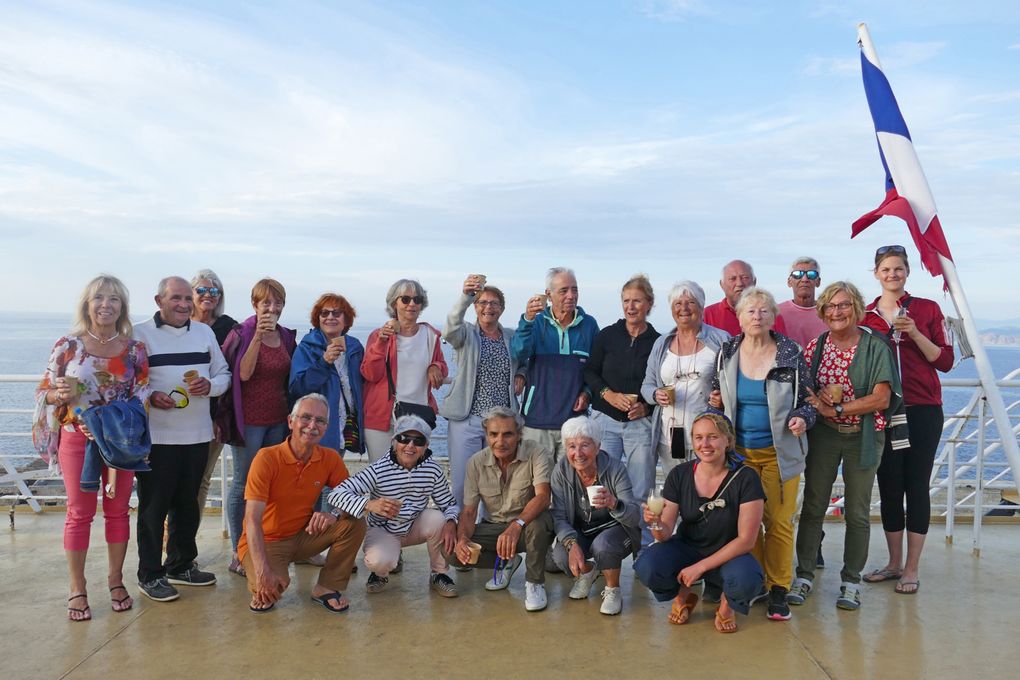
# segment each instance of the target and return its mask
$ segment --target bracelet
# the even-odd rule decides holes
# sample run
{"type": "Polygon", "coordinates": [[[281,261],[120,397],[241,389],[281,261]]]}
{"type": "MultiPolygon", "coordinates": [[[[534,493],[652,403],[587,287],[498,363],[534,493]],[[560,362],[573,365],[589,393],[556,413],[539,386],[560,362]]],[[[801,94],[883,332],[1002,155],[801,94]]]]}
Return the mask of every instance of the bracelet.
{"type": "Polygon", "coordinates": [[[604,398],[605,393],[610,390],[609,389],[608,387],[605,387],[600,390],[599,394],[600,398],[604,398]]]}
{"type": "Polygon", "coordinates": [[[569,538],[563,541],[563,546],[566,551],[568,551],[578,542],[573,538],[569,538]]]}

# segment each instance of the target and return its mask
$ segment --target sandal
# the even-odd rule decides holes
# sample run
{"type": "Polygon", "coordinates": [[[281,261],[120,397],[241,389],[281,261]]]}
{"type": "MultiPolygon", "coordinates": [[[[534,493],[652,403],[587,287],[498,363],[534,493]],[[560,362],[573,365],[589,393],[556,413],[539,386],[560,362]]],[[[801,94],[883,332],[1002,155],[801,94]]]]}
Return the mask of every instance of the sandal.
{"type": "Polygon", "coordinates": [[[670,614],[668,618],[669,622],[675,625],[681,625],[685,624],[689,621],[693,608],[697,603],[699,598],[695,593],[689,592],[683,603],[678,603],[674,598],[670,614]]]}
{"type": "Polygon", "coordinates": [[[133,608],[133,599],[128,592],[125,586],[122,584],[116,586],[110,587],[111,599],[111,607],[114,612],[124,612],[133,608]],[[122,590],[125,592],[125,596],[119,599],[112,596],[113,592],[117,590],[122,590]],[[127,603],[125,607],[125,602],[127,603]]]}
{"type": "Polygon", "coordinates": [[[899,580],[902,575],[902,571],[896,571],[885,568],[877,569],[864,575],[862,578],[866,583],[877,583],[889,580],[899,580]]]}
{"type": "Polygon", "coordinates": [[[716,610],[714,624],[717,631],[726,634],[737,632],[736,617],[735,613],[731,613],[729,617],[726,617],[721,614],[721,607],[716,610]]]}
{"type": "Polygon", "coordinates": [[[69,620],[78,622],[91,620],[91,615],[90,606],[87,605],[83,608],[77,608],[70,606],[70,602],[79,598],[87,598],[87,594],[83,593],[73,595],[68,598],[68,616],[69,620]],[[79,618],[75,618],[75,614],[82,614],[79,618]]]}
{"type": "Polygon", "coordinates": [[[259,614],[266,613],[274,609],[276,602],[272,602],[265,605],[259,607],[253,604],[248,605],[251,612],[259,614]]]}
{"type": "Polygon", "coordinates": [[[895,593],[906,595],[913,595],[918,592],[920,585],[920,580],[918,579],[913,581],[899,581],[894,589],[895,593]]]}
{"type": "Polygon", "coordinates": [[[341,613],[349,609],[350,603],[347,602],[340,591],[331,591],[318,596],[312,594],[311,599],[315,602],[321,604],[324,608],[333,613],[341,613]],[[337,605],[334,605],[330,602],[335,599],[337,600],[337,605]]]}
{"type": "Polygon", "coordinates": [[[233,557],[228,567],[228,571],[237,575],[243,578],[246,578],[246,572],[241,562],[237,557],[233,557]]]}

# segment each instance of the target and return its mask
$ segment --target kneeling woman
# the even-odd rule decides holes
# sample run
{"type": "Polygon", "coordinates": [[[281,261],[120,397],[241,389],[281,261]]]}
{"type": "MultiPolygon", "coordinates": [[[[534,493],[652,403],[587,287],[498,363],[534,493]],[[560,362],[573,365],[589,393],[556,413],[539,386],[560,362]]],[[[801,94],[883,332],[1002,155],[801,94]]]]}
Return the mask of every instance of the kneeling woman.
{"type": "Polygon", "coordinates": [[[674,600],[669,619],[674,624],[686,624],[699,598],[690,589],[701,578],[722,590],[723,595],[715,617],[715,627],[719,632],[730,633],[737,631],[735,612],[747,615],[750,599],[759,591],[764,574],[761,567],[750,553],[756,541],[764,510],[764,494],[758,474],[738,462],[733,453],[736,435],[728,419],[716,413],[704,413],[694,419],[691,432],[692,447],[698,458],[675,467],[668,475],[663,490],[665,506],[659,518],[644,505],[644,516],[657,542],[643,551],[635,566],[635,574],[652,592],[658,601],[674,600]],[[675,536],[672,530],[679,519],[680,523],[675,536]]]}
{"type": "Polygon", "coordinates": [[[602,593],[601,614],[614,615],[621,612],[620,571],[622,559],[640,549],[639,505],[632,493],[631,484],[625,464],[601,449],[603,430],[599,421],[581,416],[566,421],[561,429],[566,455],[559,460],[551,476],[553,499],[552,513],[558,541],[553,554],[554,560],[561,569],[574,575],[575,583],[569,594],[570,599],[586,599],[594,582],[601,572],[605,579],[606,586],[602,593]]]}

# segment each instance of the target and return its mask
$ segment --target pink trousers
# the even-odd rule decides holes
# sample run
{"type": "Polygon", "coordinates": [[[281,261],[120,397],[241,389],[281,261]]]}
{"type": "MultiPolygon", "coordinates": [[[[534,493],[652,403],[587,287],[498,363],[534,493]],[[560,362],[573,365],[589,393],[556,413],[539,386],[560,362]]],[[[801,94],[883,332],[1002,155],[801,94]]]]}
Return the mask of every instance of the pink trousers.
{"type": "MultiPolygon", "coordinates": [[[[61,430],[58,450],[58,458],[67,493],[67,510],[64,531],[64,550],[82,551],[89,548],[91,525],[97,511],[97,493],[83,493],[80,488],[80,477],[84,462],[87,439],[78,431],[61,430]]],[[[101,491],[105,524],[106,543],[126,543],[129,537],[129,503],[133,482],[133,472],[118,470],[116,477],[115,498],[110,499],[101,491]]],[[[104,464],[102,468],[102,480],[101,489],[105,489],[109,471],[104,464]]]]}
{"type": "Polygon", "coordinates": [[[371,571],[383,577],[387,576],[397,564],[402,547],[426,543],[429,555],[431,571],[435,573],[447,573],[448,563],[442,547],[442,531],[446,521],[442,512],[435,509],[427,509],[415,520],[409,533],[402,537],[391,534],[381,527],[370,527],[367,531],[363,546],[365,566],[371,571]]]}

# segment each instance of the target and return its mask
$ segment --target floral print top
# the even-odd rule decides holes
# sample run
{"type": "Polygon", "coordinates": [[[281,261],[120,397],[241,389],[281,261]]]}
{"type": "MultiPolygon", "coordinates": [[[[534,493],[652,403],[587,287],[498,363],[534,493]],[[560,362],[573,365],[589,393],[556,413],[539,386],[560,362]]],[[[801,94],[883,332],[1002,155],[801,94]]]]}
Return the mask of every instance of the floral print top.
{"type": "Polygon", "coordinates": [[[53,348],[43,377],[36,390],[36,407],[33,428],[33,440],[37,448],[43,455],[55,453],[58,433],[63,426],[73,426],[77,421],[77,413],[90,407],[137,397],[146,405],[151,390],[148,377],[149,369],[147,354],[143,343],[129,339],[123,353],[109,358],[99,357],[88,353],[81,338],[76,336],[66,336],[59,339],[53,348]],[[45,401],[47,392],[56,386],[57,377],[73,376],[78,378],[78,399],[70,404],[48,405],[45,401]]]}
{"type": "MultiPolygon", "coordinates": [[[[849,378],[848,372],[856,352],[857,344],[846,350],[837,348],[827,336],[817,373],[818,389],[823,389],[831,384],[843,385],[842,403],[849,402],[855,398],[854,388],[849,378]]],[[[860,424],[861,420],[860,416],[854,415],[830,418],[832,422],[850,425],[860,424]]],[[[817,346],[818,337],[809,342],[804,351],[805,360],[810,365],[817,346]]],[[[883,431],[886,424],[884,414],[880,411],[875,411],[875,431],[883,431]]]]}

